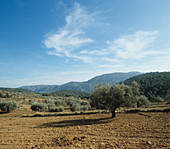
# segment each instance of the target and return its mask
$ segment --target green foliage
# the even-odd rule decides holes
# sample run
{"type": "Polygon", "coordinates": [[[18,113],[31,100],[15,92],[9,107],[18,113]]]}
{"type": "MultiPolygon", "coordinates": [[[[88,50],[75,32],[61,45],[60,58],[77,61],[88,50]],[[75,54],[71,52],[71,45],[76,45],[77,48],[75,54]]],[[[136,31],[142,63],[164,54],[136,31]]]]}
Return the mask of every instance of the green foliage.
{"type": "Polygon", "coordinates": [[[136,81],[140,86],[140,88],[141,94],[146,96],[147,98],[148,96],[149,101],[155,101],[156,97],[158,97],[165,98],[167,94],[170,89],[170,72],[156,72],[152,73],[148,73],[136,76],[129,79],[123,82],[128,85],[129,85],[134,81],[136,81]]]}
{"type": "Polygon", "coordinates": [[[68,104],[70,106],[70,110],[73,112],[78,111],[87,111],[89,106],[90,106],[90,103],[88,101],[84,101],[80,102],[81,101],[73,99],[69,101],[68,104]]]}
{"type": "Polygon", "coordinates": [[[81,110],[81,108],[80,104],[76,103],[72,104],[72,106],[71,104],[70,109],[72,112],[79,111],[81,110]]]}
{"type": "Polygon", "coordinates": [[[60,99],[56,99],[55,104],[57,106],[61,106],[59,105],[66,106],[67,105],[65,100],[60,99]]]}
{"type": "Polygon", "coordinates": [[[88,105],[83,105],[82,107],[81,105],[81,110],[86,111],[88,110],[88,105]]]}
{"type": "Polygon", "coordinates": [[[80,100],[76,99],[72,97],[68,99],[70,100],[67,101],[67,105],[71,106],[70,107],[74,104],[80,104],[80,100]]]}
{"type": "Polygon", "coordinates": [[[170,93],[167,93],[166,98],[165,96],[165,100],[170,100],[170,93]]]}
{"type": "Polygon", "coordinates": [[[32,111],[36,111],[43,112],[48,111],[48,107],[47,104],[43,103],[40,103],[36,102],[32,104],[31,109],[32,111]]]}
{"type": "Polygon", "coordinates": [[[16,88],[4,88],[0,87],[1,92],[2,91],[9,92],[14,92],[27,93],[34,93],[31,91],[26,89],[16,88]]]}
{"type": "Polygon", "coordinates": [[[8,94],[10,93],[4,93],[6,94],[0,93],[0,98],[9,98],[12,97],[8,94]]]}
{"type": "Polygon", "coordinates": [[[0,109],[3,111],[9,112],[18,108],[18,106],[17,102],[13,101],[0,101],[0,109]]]}
{"type": "Polygon", "coordinates": [[[84,105],[88,105],[86,106],[90,105],[90,102],[88,101],[83,101],[79,104],[84,105]]]}
{"type": "Polygon", "coordinates": [[[63,106],[59,106],[57,109],[58,112],[63,112],[64,111],[64,107],[63,106]]]}
{"type": "Polygon", "coordinates": [[[32,104],[31,108],[33,111],[46,112],[63,112],[64,111],[64,107],[63,106],[59,106],[57,109],[56,106],[54,103],[38,103],[36,102],[32,104]]]}
{"type": "Polygon", "coordinates": [[[118,108],[123,106],[130,107],[135,105],[137,101],[138,87],[137,83],[133,83],[132,86],[130,86],[122,84],[116,84],[112,87],[109,85],[104,85],[104,86],[101,84],[97,85],[95,89],[91,95],[91,105],[92,107],[96,107],[98,109],[106,109],[111,111],[112,113],[112,117],[115,117],[115,110],[118,108]],[[136,88],[134,92],[134,85],[136,85],[137,89],[136,88]]]}
{"type": "Polygon", "coordinates": [[[138,97],[137,103],[137,107],[140,107],[149,105],[150,103],[147,97],[143,95],[142,95],[138,97]]]}
{"type": "Polygon", "coordinates": [[[31,106],[34,102],[32,99],[29,99],[28,102],[31,106]]]}
{"type": "MultiPolygon", "coordinates": [[[[45,95],[52,96],[57,96],[70,97],[74,97],[84,99],[88,99],[90,95],[88,93],[74,90],[60,90],[58,91],[57,91],[50,93],[47,94],[47,92],[45,95]]],[[[44,95],[44,93],[42,94],[44,95]]]]}
{"type": "Polygon", "coordinates": [[[45,103],[54,103],[49,99],[45,99],[45,103]]]}
{"type": "Polygon", "coordinates": [[[161,97],[157,97],[155,98],[155,102],[156,102],[160,103],[164,101],[161,97]]]}
{"type": "Polygon", "coordinates": [[[56,107],[54,103],[48,103],[47,105],[46,103],[47,109],[48,112],[52,112],[56,110],[56,107]]]}

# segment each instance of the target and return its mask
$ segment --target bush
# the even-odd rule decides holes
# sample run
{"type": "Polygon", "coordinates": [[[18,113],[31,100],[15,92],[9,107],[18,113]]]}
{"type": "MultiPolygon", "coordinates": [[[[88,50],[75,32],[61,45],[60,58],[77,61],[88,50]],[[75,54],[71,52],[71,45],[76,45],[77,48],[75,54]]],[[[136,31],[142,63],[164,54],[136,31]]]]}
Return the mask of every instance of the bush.
{"type": "Polygon", "coordinates": [[[45,103],[54,103],[49,99],[45,99],[45,103]]]}
{"type": "Polygon", "coordinates": [[[56,99],[55,104],[56,106],[60,106],[61,105],[66,106],[66,102],[65,101],[60,99],[56,99]]]}
{"type": "Polygon", "coordinates": [[[48,111],[48,107],[47,104],[42,103],[38,103],[36,102],[32,104],[31,109],[32,111],[36,111],[43,112],[48,111]]]}
{"type": "Polygon", "coordinates": [[[49,103],[48,105],[47,103],[48,110],[46,111],[50,112],[54,112],[56,109],[56,107],[54,103],[49,103]]]}
{"type": "Polygon", "coordinates": [[[64,107],[63,106],[59,106],[57,109],[58,112],[63,112],[64,111],[64,107]]]}
{"type": "Polygon", "coordinates": [[[158,104],[164,101],[161,97],[156,97],[155,100],[155,102],[158,102],[158,104]]]}
{"type": "Polygon", "coordinates": [[[81,109],[81,105],[77,103],[75,103],[71,105],[70,108],[70,110],[73,112],[82,110],[81,109]]]}
{"type": "Polygon", "coordinates": [[[9,92],[8,94],[7,92],[5,96],[3,93],[0,93],[0,97],[5,98],[10,98],[11,96],[10,94],[9,96],[9,92]]]}
{"type": "Polygon", "coordinates": [[[18,106],[17,102],[13,101],[0,101],[0,107],[1,111],[5,111],[9,112],[18,108],[18,106]]]}
{"type": "Polygon", "coordinates": [[[87,101],[83,101],[82,103],[81,101],[81,105],[89,105],[91,104],[87,101]]]}
{"type": "Polygon", "coordinates": [[[144,106],[149,105],[150,102],[149,101],[147,97],[143,95],[141,95],[138,99],[137,103],[137,107],[141,107],[144,106]]]}
{"type": "Polygon", "coordinates": [[[86,105],[82,106],[81,105],[81,110],[86,111],[88,110],[88,106],[86,105]]]}
{"type": "Polygon", "coordinates": [[[28,102],[31,106],[32,105],[34,101],[31,99],[29,99],[28,102]]]}
{"type": "Polygon", "coordinates": [[[75,104],[71,104],[70,106],[70,110],[73,112],[78,111],[80,109],[79,106],[80,105],[75,104]]]}
{"type": "Polygon", "coordinates": [[[64,111],[64,107],[63,106],[59,106],[57,109],[56,106],[54,103],[47,103],[49,104],[43,103],[38,103],[36,102],[32,104],[31,108],[33,111],[46,112],[63,112],[64,111]]]}

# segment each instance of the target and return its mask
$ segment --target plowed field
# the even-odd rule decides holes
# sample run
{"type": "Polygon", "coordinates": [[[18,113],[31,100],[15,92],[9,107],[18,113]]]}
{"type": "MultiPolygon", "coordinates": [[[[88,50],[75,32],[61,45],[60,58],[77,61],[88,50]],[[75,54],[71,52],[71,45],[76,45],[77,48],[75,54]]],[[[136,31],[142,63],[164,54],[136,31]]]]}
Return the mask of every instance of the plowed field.
{"type": "Polygon", "coordinates": [[[22,117],[22,113],[19,111],[15,111],[8,114],[0,114],[0,149],[22,149],[26,148],[30,149],[37,148],[41,149],[46,148],[52,149],[53,148],[82,148],[93,149],[100,148],[98,149],[113,148],[129,149],[138,148],[170,148],[170,113],[161,113],[157,112],[151,113],[144,113],[140,114],[136,113],[130,114],[121,113],[116,115],[116,118],[112,119],[110,114],[102,114],[82,115],[68,116],[34,117],[22,117]]]}

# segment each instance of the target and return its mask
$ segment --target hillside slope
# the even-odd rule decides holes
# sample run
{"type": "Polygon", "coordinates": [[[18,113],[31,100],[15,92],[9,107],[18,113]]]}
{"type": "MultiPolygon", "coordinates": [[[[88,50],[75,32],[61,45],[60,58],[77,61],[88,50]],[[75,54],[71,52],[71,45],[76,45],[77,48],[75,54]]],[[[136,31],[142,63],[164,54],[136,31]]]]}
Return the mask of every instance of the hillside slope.
{"type": "Polygon", "coordinates": [[[149,98],[149,100],[153,101],[156,97],[160,97],[165,98],[166,95],[170,94],[170,72],[153,72],[149,73],[143,74],[136,76],[135,76],[124,81],[124,83],[128,85],[132,83],[131,82],[135,81],[139,84],[141,89],[141,93],[149,98]]]}
{"type": "Polygon", "coordinates": [[[110,84],[112,85],[121,81],[123,81],[131,77],[141,74],[140,72],[130,72],[126,73],[115,73],[105,74],[98,76],[95,77],[87,81],[83,82],[71,82],[61,85],[42,85],[28,86],[24,86],[20,88],[27,89],[33,91],[37,93],[47,93],[54,92],[58,90],[75,90],[89,93],[94,89],[95,85],[99,84],[100,83],[106,84],[110,84]]]}

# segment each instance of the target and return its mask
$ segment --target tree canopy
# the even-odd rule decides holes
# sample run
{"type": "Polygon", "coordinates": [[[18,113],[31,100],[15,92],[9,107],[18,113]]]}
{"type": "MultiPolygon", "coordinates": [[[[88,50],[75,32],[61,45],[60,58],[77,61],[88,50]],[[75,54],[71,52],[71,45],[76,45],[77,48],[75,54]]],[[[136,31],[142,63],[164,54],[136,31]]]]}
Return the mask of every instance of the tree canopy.
{"type": "Polygon", "coordinates": [[[116,109],[123,106],[126,107],[130,107],[136,105],[138,97],[140,93],[139,92],[139,85],[135,82],[133,82],[130,86],[123,84],[116,84],[112,87],[109,85],[104,85],[104,86],[101,84],[97,85],[93,91],[90,97],[91,101],[91,105],[92,107],[96,107],[98,109],[106,109],[111,111],[112,113],[112,117],[115,117],[115,113],[116,109]]]}
{"type": "Polygon", "coordinates": [[[136,81],[140,86],[141,94],[146,96],[147,98],[148,96],[149,101],[155,101],[155,100],[157,97],[166,98],[170,92],[170,72],[151,72],[153,73],[148,73],[136,76],[126,80],[126,81],[122,82],[126,84],[126,85],[130,85],[133,81],[136,81]]]}

